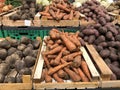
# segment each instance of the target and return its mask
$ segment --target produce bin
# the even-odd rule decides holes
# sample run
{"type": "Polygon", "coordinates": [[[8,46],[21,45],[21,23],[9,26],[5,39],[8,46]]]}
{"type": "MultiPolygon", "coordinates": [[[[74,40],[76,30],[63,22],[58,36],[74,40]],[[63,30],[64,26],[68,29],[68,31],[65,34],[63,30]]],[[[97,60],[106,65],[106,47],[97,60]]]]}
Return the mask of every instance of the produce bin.
{"type": "MultiPolygon", "coordinates": [[[[88,65],[88,67],[93,68],[91,69],[94,71],[90,72],[96,76],[93,76],[93,81],[91,82],[71,82],[67,81],[69,82],[59,83],[55,82],[51,83],[46,83],[44,82],[40,83],[39,80],[40,79],[39,76],[40,73],[37,73],[40,71],[36,71],[40,69],[42,65],[40,64],[42,64],[44,60],[42,58],[41,52],[44,51],[45,47],[45,43],[43,42],[40,53],[40,56],[34,70],[34,74],[33,78],[34,82],[34,89],[38,90],[51,89],[51,90],[56,89],[83,89],[88,88],[95,89],[101,86],[99,85],[101,84],[99,80],[100,80],[99,78],[99,74],[98,77],[96,72],[95,74],[95,70],[93,70],[94,65],[88,65]]],[[[83,56],[87,58],[88,62],[88,63],[92,63],[91,59],[88,54],[88,53],[84,47],[81,49],[84,53],[84,54],[83,56]]],[[[49,32],[50,28],[44,28],[44,30],[41,30],[41,32],[43,36],[40,36],[43,38],[49,35],[49,32]]],[[[75,32],[80,29],[76,28],[73,28],[69,27],[70,28],[60,28],[58,29],[63,30],[69,32],[75,32]]]]}
{"type": "Polygon", "coordinates": [[[1,24],[0,27],[0,38],[3,38],[2,26],[1,24]]]}

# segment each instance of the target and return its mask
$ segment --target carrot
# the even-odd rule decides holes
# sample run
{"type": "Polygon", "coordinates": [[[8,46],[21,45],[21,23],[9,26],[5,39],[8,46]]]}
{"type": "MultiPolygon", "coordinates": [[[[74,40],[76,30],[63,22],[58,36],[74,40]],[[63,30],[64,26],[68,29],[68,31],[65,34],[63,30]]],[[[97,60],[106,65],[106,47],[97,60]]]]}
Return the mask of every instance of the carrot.
{"type": "Polygon", "coordinates": [[[50,14],[45,12],[40,12],[41,15],[46,16],[50,16],[50,14]]]}
{"type": "Polygon", "coordinates": [[[62,0],[61,3],[64,7],[67,7],[67,3],[64,2],[64,0],[62,0]]]}
{"type": "Polygon", "coordinates": [[[57,8],[61,9],[67,12],[70,12],[70,9],[69,9],[64,6],[60,4],[55,5],[57,6],[57,8]]]}
{"type": "Polygon", "coordinates": [[[53,49],[59,46],[56,42],[55,44],[49,47],[51,49],[53,49]]]}
{"type": "Polygon", "coordinates": [[[64,82],[63,79],[60,78],[57,74],[58,73],[54,73],[53,76],[54,79],[58,82],[64,82]]]}
{"type": "Polygon", "coordinates": [[[53,28],[54,29],[50,30],[49,34],[52,39],[57,39],[61,36],[59,36],[59,31],[58,30],[53,28]]]}
{"type": "Polygon", "coordinates": [[[75,11],[74,15],[75,13],[75,17],[78,21],[80,17],[80,12],[79,11],[75,11]]]}
{"type": "Polygon", "coordinates": [[[59,77],[64,79],[67,80],[69,79],[69,76],[64,70],[60,69],[57,73],[59,77]]]}
{"type": "Polygon", "coordinates": [[[59,46],[49,51],[47,51],[43,54],[47,55],[51,55],[61,51],[61,50],[63,47],[64,46],[59,46]]]}
{"type": "Polygon", "coordinates": [[[78,51],[80,52],[75,52],[71,54],[64,56],[63,59],[69,61],[69,58],[73,58],[77,56],[82,54],[82,52],[78,51]]]}
{"type": "Polygon", "coordinates": [[[52,77],[48,75],[48,70],[46,68],[45,73],[45,82],[47,83],[52,82],[52,77]]]}
{"type": "Polygon", "coordinates": [[[77,68],[80,67],[81,63],[81,55],[79,55],[75,57],[73,61],[72,66],[77,68]]]}
{"type": "Polygon", "coordinates": [[[92,80],[89,69],[88,68],[87,64],[83,59],[81,62],[81,67],[86,76],[88,77],[90,81],[92,80]]]}
{"type": "Polygon", "coordinates": [[[67,63],[65,63],[57,66],[53,68],[50,68],[48,72],[49,75],[51,75],[58,71],[59,70],[71,64],[71,62],[67,63]]]}
{"type": "Polygon", "coordinates": [[[57,9],[56,15],[57,17],[60,13],[60,9],[57,9]]]}
{"type": "Polygon", "coordinates": [[[55,43],[60,44],[63,42],[59,39],[55,41],[55,43]]]}
{"type": "Polygon", "coordinates": [[[85,75],[81,69],[79,68],[77,69],[80,76],[83,82],[88,82],[89,80],[85,75]]]}
{"type": "Polygon", "coordinates": [[[49,40],[48,42],[47,40],[47,44],[53,45],[54,44],[53,40],[49,40]]]}
{"type": "Polygon", "coordinates": [[[77,74],[71,70],[67,68],[64,68],[65,72],[69,75],[72,81],[77,82],[81,80],[81,77],[77,74]]]}
{"type": "Polygon", "coordinates": [[[57,15],[57,20],[61,20],[65,14],[66,13],[59,13],[61,14],[57,15]]]}
{"type": "Polygon", "coordinates": [[[50,6],[50,10],[51,9],[55,11],[59,10],[54,6],[50,6]]]}
{"type": "Polygon", "coordinates": [[[45,12],[46,14],[49,10],[49,6],[46,6],[45,9],[44,13],[45,12]]]}
{"type": "Polygon", "coordinates": [[[77,74],[79,74],[77,68],[72,67],[72,70],[77,74]]]}
{"type": "Polygon", "coordinates": [[[70,13],[69,19],[72,20],[73,18],[73,10],[71,10],[70,13]]]}
{"type": "Polygon", "coordinates": [[[43,51],[42,54],[44,60],[47,67],[48,68],[50,68],[51,67],[49,62],[47,58],[44,53],[43,51]]]}
{"type": "Polygon", "coordinates": [[[67,15],[64,15],[63,20],[68,20],[70,15],[69,14],[65,14],[67,15]]]}
{"type": "Polygon", "coordinates": [[[63,51],[63,56],[69,55],[71,53],[67,50],[63,51]]]}
{"type": "Polygon", "coordinates": [[[47,16],[45,17],[49,20],[53,20],[53,17],[51,16],[47,16]]]}
{"type": "Polygon", "coordinates": [[[49,9],[49,12],[51,16],[55,19],[56,17],[55,12],[51,9],[49,9]]]}
{"type": "Polygon", "coordinates": [[[63,41],[68,49],[68,50],[73,51],[77,48],[76,47],[75,44],[70,41],[64,34],[61,34],[60,36],[63,41]]]}
{"type": "Polygon", "coordinates": [[[58,56],[56,55],[48,55],[46,56],[50,59],[54,59],[58,56]]]}
{"type": "Polygon", "coordinates": [[[80,47],[81,45],[81,44],[78,38],[74,35],[72,35],[72,37],[74,40],[76,44],[76,45],[80,47]]]}

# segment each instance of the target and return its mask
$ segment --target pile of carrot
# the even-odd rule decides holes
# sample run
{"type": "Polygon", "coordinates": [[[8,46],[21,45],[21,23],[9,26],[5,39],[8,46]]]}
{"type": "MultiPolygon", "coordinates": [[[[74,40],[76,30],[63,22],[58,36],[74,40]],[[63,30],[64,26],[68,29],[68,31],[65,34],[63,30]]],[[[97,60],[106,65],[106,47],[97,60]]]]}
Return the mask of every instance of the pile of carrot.
{"type": "Polygon", "coordinates": [[[92,80],[91,77],[91,75],[87,65],[82,55],[82,51],[81,53],[80,48],[82,46],[80,40],[81,42],[81,38],[78,36],[79,32],[74,33],[70,33],[62,31],[62,32],[56,29],[51,29],[48,37],[44,39],[45,44],[46,42],[46,47],[47,47],[46,51],[43,51],[42,54],[44,61],[45,61],[43,70],[41,78],[41,82],[44,81],[47,83],[48,83],[52,82],[53,78],[56,82],[64,82],[66,80],[70,80],[74,82],[80,82],[78,81],[88,82],[92,80]]]}
{"type": "Polygon", "coordinates": [[[68,1],[70,0],[54,0],[51,2],[53,3],[48,6],[44,7],[44,10],[41,12],[39,13],[43,16],[42,17],[49,19],[47,20],[58,20],[56,21],[63,20],[72,20],[73,18],[78,19],[80,18],[80,12],[74,9],[76,8],[68,1]]]}

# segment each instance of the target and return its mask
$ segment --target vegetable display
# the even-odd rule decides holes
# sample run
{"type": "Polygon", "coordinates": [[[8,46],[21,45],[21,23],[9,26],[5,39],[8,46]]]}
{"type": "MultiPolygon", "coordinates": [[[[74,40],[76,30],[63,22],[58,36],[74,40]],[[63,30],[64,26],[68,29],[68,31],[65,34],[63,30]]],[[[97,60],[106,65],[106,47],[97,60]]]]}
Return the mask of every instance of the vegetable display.
{"type": "Polygon", "coordinates": [[[22,0],[22,5],[20,9],[14,14],[10,16],[10,19],[13,20],[33,20],[36,13],[42,10],[42,5],[38,4],[36,5],[35,1],[31,1],[31,0],[30,1],[22,0]]]}
{"type": "Polygon", "coordinates": [[[70,33],[62,31],[62,32],[57,29],[55,29],[53,28],[49,33],[50,36],[46,37],[44,40],[44,41],[46,44],[46,46],[47,50],[42,52],[42,55],[45,62],[41,79],[42,80],[41,82],[45,80],[46,83],[51,82],[53,78],[56,82],[65,82],[65,80],[70,80],[74,82],[84,81],[87,82],[91,81],[91,75],[87,65],[82,56],[82,52],[80,50],[81,45],[82,45],[80,41],[81,38],[77,35],[79,35],[79,32],[74,33],[70,33]],[[43,77],[43,74],[45,74],[45,77],[43,77]]]}
{"type": "Polygon", "coordinates": [[[41,17],[52,20],[58,20],[56,21],[63,20],[72,20],[74,18],[79,19],[80,18],[80,14],[79,11],[76,11],[74,6],[67,0],[54,0],[51,2],[53,3],[47,6],[43,8],[45,9],[41,12],[39,13],[43,16],[41,17]]]}
{"type": "Polygon", "coordinates": [[[31,75],[32,73],[32,68],[34,65],[37,57],[37,53],[40,45],[41,43],[40,41],[36,40],[32,40],[24,36],[20,39],[22,40],[11,39],[13,38],[7,38],[4,40],[0,41],[0,83],[21,83],[22,81],[22,75],[31,75]]]}
{"type": "Polygon", "coordinates": [[[0,2],[0,13],[7,12],[12,9],[13,9],[13,6],[11,4],[7,5],[6,5],[2,2],[0,2]]]}

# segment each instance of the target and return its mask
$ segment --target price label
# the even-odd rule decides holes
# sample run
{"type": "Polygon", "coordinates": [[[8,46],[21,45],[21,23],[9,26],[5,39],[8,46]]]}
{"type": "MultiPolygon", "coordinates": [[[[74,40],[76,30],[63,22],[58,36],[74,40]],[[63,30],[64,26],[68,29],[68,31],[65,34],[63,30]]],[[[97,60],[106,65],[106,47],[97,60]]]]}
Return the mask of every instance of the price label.
{"type": "Polygon", "coordinates": [[[29,20],[25,20],[24,23],[25,26],[31,26],[31,21],[29,20]]]}

